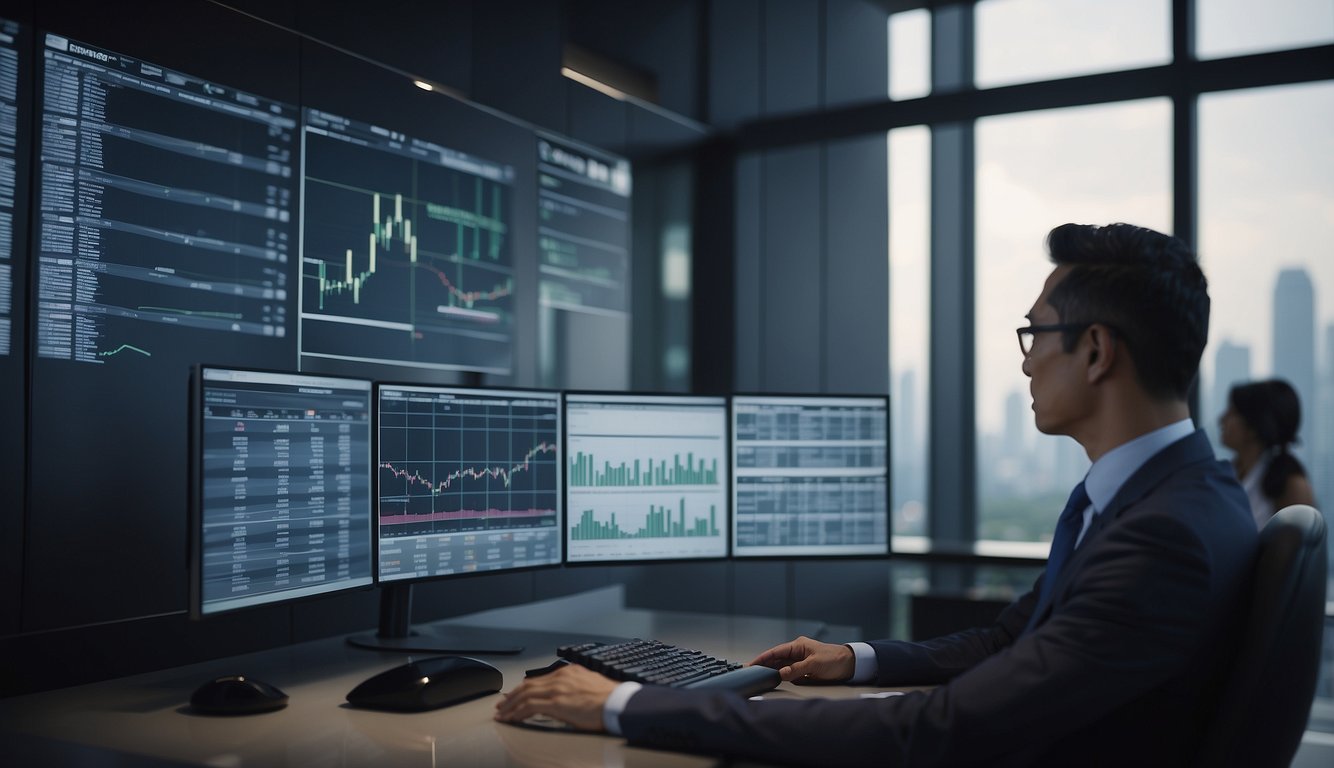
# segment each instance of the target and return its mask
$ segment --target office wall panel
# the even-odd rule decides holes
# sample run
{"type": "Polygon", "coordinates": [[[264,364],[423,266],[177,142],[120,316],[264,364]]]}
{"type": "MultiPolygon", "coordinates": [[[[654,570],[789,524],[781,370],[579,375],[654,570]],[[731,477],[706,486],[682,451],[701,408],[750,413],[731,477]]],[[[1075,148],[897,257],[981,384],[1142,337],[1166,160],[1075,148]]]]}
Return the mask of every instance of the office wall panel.
{"type": "Polygon", "coordinates": [[[824,107],[829,108],[847,104],[884,98],[888,90],[888,50],[887,13],[882,4],[863,0],[825,3],[824,7],[826,20],[825,29],[824,107]]]}
{"type": "MultiPolygon", "coordinates": [[[[737,614],[785,617],[789,617],[790,564],[782,561],[732,561],[731,609],[737,614]]],[[[774,639],[776,644],[790,638],[774,639]]]]}
{"type": "Polygon", "coordinates": [[[821,104],[823,51],[821,3],[816,0],[771,0],[764,4],[763,74],[763,94],[762,111],[765,116],[816,108],[821,104]]]}
{"type": "Polygon", "coordinates": [[[821,223],[823,215],[822,195],[821,150],[815,146],[769,152],[765,157],[764,248],[762,262],[764,360],[761,384],[766,391],[815,392],[820,390],[823,359],[823,284],[826,277],[821,270],[821,223]]]}
{"type": "Polygon", "coordinates": [[[823,343],[826,350],[825,392],[887,392],[889,384],[888,357],[888,207],[886,175],[887,145],[882,134],[865,138],[826,145],[825,181],[825,273],[828,277],[824,287],[826,314],[823,343]]]}
{"type": "Polygon", "coordinates": [[[563,52],[561,4],[513,0],[494,0],[473,4],[473,46],[471,99],[540,126],[557,129],[566,124],[565,79],[560,73],[563,52]]]}
{"type": "MultiPolygon", "coordinates": [[[[295,334],[260,333],[262,327],[287,330],[281,299],[227,299],[182,280],[174,284],[156,278],[169,266],[191,275],[244,268],[241,256],[222,256],[193,241],[143,236],[158,229],[264,245],[266,229],[288,235],[286,224],[246,219],[144,195],[127,177],[261,201],[268,195],[278,207],[296,202],[273,191],[290,183],[240,176],[248,171],[146,148],[144,143],[83,135],[79,167],[112,174],[103,181],[79,181],[79,196],[70,193],[61,168],[73,168],[74,158],[44,164],[33,202],[49,190],[55,211],[68,199],[87,220],[107,220],[106,228],[86,227],[67,238],[59,226],[44,227],[32,250],[47,254],[29,276],[46,308],[35,306],[30,363],[32,438],[28,456],[31,482],[24,571],[24,630],[38,630],[184,610],[186,604],[187,386],[190,365],[201,362],[269,367],[292,365],[295,334]],[[59,261],[77,237],[79,260],[59,261]],[[78,314],[59,310],[72,297],[78,314]]],[[[82,0],[52,0],[39,7],[38,26],[98,50],[81,65],[94,68],[123,54],[146,65],[127,69],[121,75],[157,77],[161,67],[193,77],[180,87],[231,98],[233,89],[292,108],[298,101],[298,40],[269,25],[201,0],[145,2],[128,15],[122,7],[82,0]],[[246,40],[245,56],[236,55],[236,40],[246,40]]],[[[223,145],[255,156],[273,152],[292,136],[270,133],[279,125],[195,107],[199,98],[165,96],[161,89],[122,88],[117,80],[82,74],[55,38],[49,48],[39,39],[39,59],[65,83],[82,77],[83,89],[63,90],[60,102],[37,101],[52,110],[52,120],[76,100],[80,115],[139,130],[223,145]]],[[[294,287],[296,258],[275,269],[294,287]]]]}
{"type": "Polygon", "coordinates": [[[762,21],[766,5],[758,0],[717,0],[708,4],[708,109],[704,120],[715,127],[726,128],[759,116],[761,112],[761,81],[762,21]]]}
{"type": "Polygon", "coordinates": [[[657,103],[670,111],[695,118],[700,117],[699,81],[700,51],[703,41],[699,33],[703,4],[694,0],[660,0],[650,3],[628,3],[621,0],[569,0],[565,3],[566,35],[570,42],[621,65],[653,77],[657,87],[657,103]]]}
{"type": "Polygon", "coordinates": [[[629,107],[625,101],[618,100],[579,83],[566,79],[565,84],[567,95],[567,121],[564,127],[564,133],[571,138],[587,143],[614,153],[623,155],[626,151],[629,107]]]}
{"type": "Polygon", "coordinates": [[[713,613],[725,613],[736,608],[729,601],[729,590],[721,587],[729,582],[730,566],[725,562],[666,563],[640,568],[636,577],[627,583],[626,599],[629,605],[648,607],[661,610],[699,611],[713,613]]]}
{"type": "Polygon", "coordinates": [[[890,570],[887,560],[849,560],[845,561],[799,561],[793,563],[792,595],[793,617],[815,619],[831,624],[852,625],[861,628],[862,638],[828,637],[822,639],[834,643],[885,638],[889,634],[890,570]]]}
{"type": "Polygon", "coordinates": [[[736,164],[735,227],[735,258],[736,266],[734,315],[736,346],[734,378],[737,391],[757,391],[760,387],[760,378],[764,357],[762,330],[763,298],[761,262],[764,240],[762,228],[764,199],[763,184],[764,163],[760,154],[742,155],[736,164]]]}
{"type": "Polygon", "coordinates": [[[29,3],[0,3],[7,38],[0,46],[7,64],[6,86],[0,100],[8,119],[3,127],[4,140],[0,147],[0,164],[5,172],[0,175],[0,249],[0,424],[0,505],[0,635],[19,630],[21,614],[21,585],[23,558],[27,439],[26,362],[29,190],[27,182],[32,162],[31,116],[34,74],[32,62],[33,30],[31,22],[33,9],[29,3]]]}
{"type": "Polygon", "coordinates": [[[298,25],[301,31],[319,40],[369,56],[386,65],[449,87],[465,95],[471,87],[472,43],[472,3],[423,3],[416,0],[377,0],[373,3],[342,0],[331,4],[328,0],[300,0],[298,25]]]}

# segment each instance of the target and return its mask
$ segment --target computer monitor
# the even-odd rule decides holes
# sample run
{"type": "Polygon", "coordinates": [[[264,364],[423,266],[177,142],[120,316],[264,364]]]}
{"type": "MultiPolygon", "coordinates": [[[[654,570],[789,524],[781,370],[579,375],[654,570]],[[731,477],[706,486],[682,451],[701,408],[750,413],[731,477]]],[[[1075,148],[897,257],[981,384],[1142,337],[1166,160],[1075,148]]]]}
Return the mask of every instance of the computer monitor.
{"type": "Polygon", "coordinates": [[[732,552],[735,557],[880,556],[889,554],[887,396],[766,396],[740,395],[732,397],[732,444],[733,496],[732,552]]]}
{"type": "Polygon", "coordinates": [[[568,393],[565,402],[566,448],[567,563],[594,563],[717,558],[726,557],[728,521],[727,400],[722,397],[659,395],[568,393]]]}
{"type": "Polygon", "coordinates": [[[304,185],[300,352],[303,357],[432,369],[472,370],[503,374],[511,371],[514,322],[514,259],[510,237],[514,168],[425,140],[309,107],[304,112],[304,185]]]}
{"type": "Polygon", "coordinates": [[[561,393],[532,390],[381,384],[376,387],[378,418],[377,490],[378,506],[378,577],[382,591],[381,622],[378,634],[355,636],[350,642],[359,646],[403,651],[512,652],[522,650],[502,641],[479,636],[443,635],[441,630],[413,632],[410,627],[411,584],[429,579],[555,565],[561,563],[561,393]]]}
{"type": "Polygon", "coordinates": [[[191,576],[191,611],[193,618],[372,585],[373,581],[371,481],[371,383],[367,380],[200,366],[193,377],[191,576]]]}

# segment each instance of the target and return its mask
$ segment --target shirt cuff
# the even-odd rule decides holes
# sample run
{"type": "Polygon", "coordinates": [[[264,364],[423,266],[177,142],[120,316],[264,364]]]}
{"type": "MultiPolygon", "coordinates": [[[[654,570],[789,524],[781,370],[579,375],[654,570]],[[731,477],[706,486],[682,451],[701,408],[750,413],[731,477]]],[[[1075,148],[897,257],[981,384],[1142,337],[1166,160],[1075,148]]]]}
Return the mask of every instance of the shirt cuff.
{"type": "Polygon", "coordinates": [[[642,688],[641,683],[631,682],[623,682],[614,689],[604,704],[602,718],[604,727],[607,732],[618,736],[622,735],[619,718],[632,696],[642,688]]]}
{"type": "Polygon", "coordinates": [[[855,662],[853,676],[847,681],[852,684],[868,683],[875,679],[878,672],[878,661],[873,648],[869,644],[860,642],[853,642],[845,644],[854,652],[855,662]]]}

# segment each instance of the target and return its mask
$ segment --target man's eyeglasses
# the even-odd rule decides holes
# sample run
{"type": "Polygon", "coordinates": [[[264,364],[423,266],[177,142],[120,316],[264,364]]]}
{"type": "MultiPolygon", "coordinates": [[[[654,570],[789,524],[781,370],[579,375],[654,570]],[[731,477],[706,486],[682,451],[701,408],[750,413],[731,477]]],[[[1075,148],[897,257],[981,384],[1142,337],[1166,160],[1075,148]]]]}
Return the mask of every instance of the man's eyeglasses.
{"type": "Polygon", "coordinates": [[[1082,323],[1070,323],[1039,325],[1033,325],[1016,329],[1019,344],[1022,354],[1026,357],[1030,354],[1034,343],[1034,336],[1039,333],[1065,331],[1081,331],[1093,325],[1092,321],[1082,323]]]}

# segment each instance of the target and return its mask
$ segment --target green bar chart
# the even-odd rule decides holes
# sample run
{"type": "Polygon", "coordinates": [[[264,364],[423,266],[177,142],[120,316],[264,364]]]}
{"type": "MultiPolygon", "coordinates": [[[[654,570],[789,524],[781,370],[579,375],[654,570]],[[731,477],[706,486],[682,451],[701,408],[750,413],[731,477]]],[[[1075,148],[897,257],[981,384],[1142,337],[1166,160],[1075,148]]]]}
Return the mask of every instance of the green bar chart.
{"type": "Polygon", "coordinates": [[[602,395],[566,395],[566,425],[567,551],[570,561],[601,562],[726,557],[730,522],[728,507],[727,413],[724,399],[675,396],[602,395]]]}
{"type": "Polygon", "coordinates": [[[707,462],[702,458],[696,460],[694,453],[675,454],[669,459],[637,458],[630,462],[622,461],[614,465],[609,461],[599,461],[596,455],[579,451],[570,458],[568,475],[570,487],[620,487],[717,486],[719,481],[718,458],[713,458],[707,462]]]}
{"type": "Polygon", "coordinates": [[[687,520],[685,508],[686,500],[682,497],[675,511],[665,506],[648,505],[643,525],[633,530],[622,528],[616,519],[616,513],[611,513],[609,522],[598,522],[592,509],[581,510],[579,522],[572,527],[571,538],[575,541],[665,538],[717,537],[721,534],[717,524],[717,505],[709,505],[708,517],[694,517],[687,520]]]}

